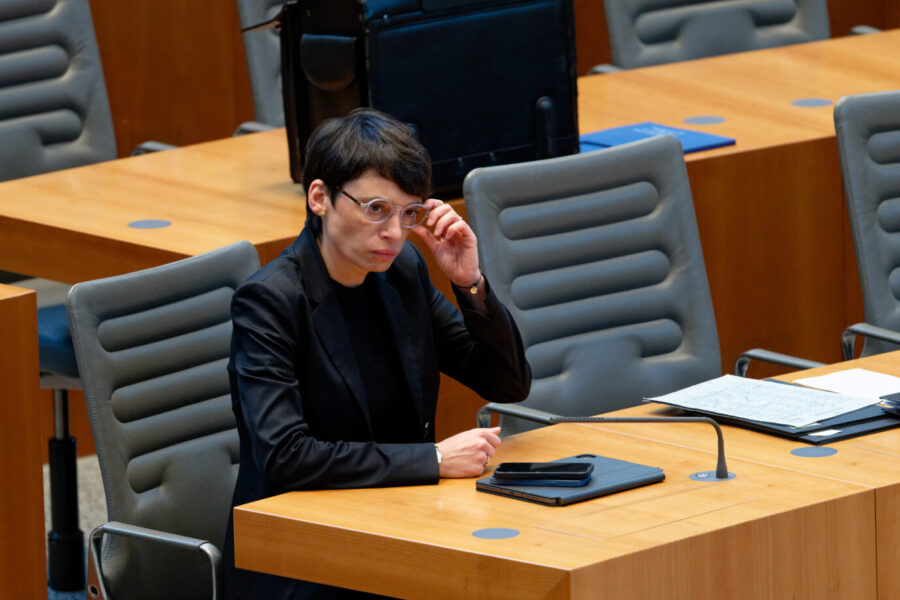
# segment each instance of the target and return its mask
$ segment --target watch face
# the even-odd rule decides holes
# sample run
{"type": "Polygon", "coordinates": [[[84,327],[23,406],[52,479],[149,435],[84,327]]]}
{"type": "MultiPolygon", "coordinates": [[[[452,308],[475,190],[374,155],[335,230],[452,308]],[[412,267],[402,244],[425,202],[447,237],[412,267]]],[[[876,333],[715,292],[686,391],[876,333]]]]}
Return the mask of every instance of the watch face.
{"type": "Polygon", "coordinates": [[[440,465],[442,461],[442,454],[440,449],[436,444],[434,447],[435,449],[437,464],[440,465]]]}

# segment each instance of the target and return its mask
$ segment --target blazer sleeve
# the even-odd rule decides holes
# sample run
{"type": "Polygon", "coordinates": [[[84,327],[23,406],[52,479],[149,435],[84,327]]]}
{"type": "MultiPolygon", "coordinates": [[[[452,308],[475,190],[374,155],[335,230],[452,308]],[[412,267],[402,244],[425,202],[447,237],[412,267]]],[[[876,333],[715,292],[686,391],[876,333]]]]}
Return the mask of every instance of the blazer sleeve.
{"type": "MultiPolygon", "coordinates": [[[[305,346],[303,336],[313,335],[306,328],[310,327],[295,299],[288,299],[279,287],[252,281],[237,290],[232,303],[233,329],[231,371],[235,410],[240,412],[238,421],[241,435],[247,437],[252,456],[241,456],[242,461],[251,460],[264,479],[268,494],[297,489],[350,488],[437,483],[439,472],[433,445],[428,443],[384,444],[372,442],[324,441],[314,437],[304,416],[301,389],[296,378],[294,361],[298,354],[297,345],[305,346]]],[[[316,398],[327,403],[331,382],[323,381],[316,398]]]]}
{"type": "Polygon", "coordinates": [[[456,309],[431,282],[422,258],[420,276],[428,290],[433,325],[441,370],[472,389],[488,402],[508,403],[522,401],[529,395],[531,383],[531,371],[525,355],[524,345],[517,327],[509,311],[493,293],[486,277],[485,282],[487,294],[485,300],[486,314],[471,307],[463,291],[454,288],[460,309],[456,309]]]}

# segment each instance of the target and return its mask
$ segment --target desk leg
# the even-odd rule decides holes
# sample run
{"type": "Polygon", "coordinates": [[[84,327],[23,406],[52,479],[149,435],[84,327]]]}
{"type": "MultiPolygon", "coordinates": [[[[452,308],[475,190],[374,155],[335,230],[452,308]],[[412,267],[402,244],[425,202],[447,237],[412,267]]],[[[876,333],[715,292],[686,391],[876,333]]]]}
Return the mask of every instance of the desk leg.
{"type": "Polygon", "coordinates": [[[36,297],[33,291],[0,284],[0,405],[0,484],[3,490],[0,494],[0,581],[3,587],[2,596],[12,598],[47,598],[47,584],[44,525],[42,465],[44,458],[41,431],[41,400],[38,387],[39,375],[37,340],[36,297]]]}

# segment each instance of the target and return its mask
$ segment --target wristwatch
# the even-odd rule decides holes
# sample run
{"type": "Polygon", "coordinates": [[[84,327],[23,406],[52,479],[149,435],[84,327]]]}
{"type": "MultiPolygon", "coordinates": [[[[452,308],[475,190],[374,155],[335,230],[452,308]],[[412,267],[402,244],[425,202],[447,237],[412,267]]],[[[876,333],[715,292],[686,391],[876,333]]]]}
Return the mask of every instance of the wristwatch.
{"type": "Polygon", "coordinates": [[[442,454],[440,449],[435,443],[434,447],[436,455],[437,463],[440,466],[442,462],[442,454]]]}
{"type": "Polygon", "coordinates": [[[480,274],[478,279],[473,283],[469,286],[457,286],[455,283],[454,286],[459,288],[459,289],[468,291],[469,294],[474,295],[478,294],[478,286],[481,282],[483,278],[483,274],[480,274]]]}

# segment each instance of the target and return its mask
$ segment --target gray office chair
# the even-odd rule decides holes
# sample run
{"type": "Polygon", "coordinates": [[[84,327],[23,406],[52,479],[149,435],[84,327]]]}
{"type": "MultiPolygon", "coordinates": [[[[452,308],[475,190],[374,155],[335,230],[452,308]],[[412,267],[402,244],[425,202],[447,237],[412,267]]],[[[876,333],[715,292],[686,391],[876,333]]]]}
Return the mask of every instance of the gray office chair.
{"type": "Polygon", "coordinates": [[[259,267],[257,251],[249,242],[240,242],[212,252],[135,273],[76,284],[67,296],[67,306],[77,360],[97,449],[110,521],[90,534],[89,597],[141,599],[219,597],[219,549],[223,544],[239,456],[238,437],[232,412],[226,368],[231,339],[230,302],[235,288],[259,267]]]}
{"type": "Polygon", "coordinates": [[[850,221],[864,302],[865,322],[851,325],[842,334],[842,346],[845,359],[853,358],[856,335],[864,336],[862,356],[900,349],[900,236],[900,122],[900,90],[842,97],[836,104],[834,112],[835,127],[850,221]]]}
{"type": "Polygon", "coordinates": [[[30,0],[0,3],[0,54],[4,55],[4,72],[0,89],[0,181],[116,158],[116,147],[104,81],[87,0],[30,0]]]}
{"type": "MultiPolygon", "coordinates": [[[[634,68],[829,38],[829,24],[826,0],[722,0],[714,2],[691,0],[604,0],[613,64],[620,68],[634,68]]],[[[609,70],[601,66],[595,73],[609,70]]]]}
{"type": "MultiPolygon", "coordinates": [[[[274,27],[243,32],[244,45],[254,103],[256,122],[242,123],[237,132],[252,132],[285,125],[281,81],[281,54],[279,34],[274,27]]],[[[241,26],[244,30],[269,21],[277,16],[286,0],[237,0],[241,26]]]]}
{"type": "MultiPolygon", "coordinates": [[[[638,404],[642,398],[665,393],[722,375],[716,326],[682,149],[676,138],[667,135],[598,151],[535,162],[476,169],[465,179],[464,192],[468,218],[478,237],[481,265],[495,294],[507,305],[520,329],[533,374],[532,392],[520,407],[566,416],[586,416],[638,404]]],[[[505,435],[532,427],[513,417],[531,417],[517,406],[489,404],[478,417],[482,426],[491,412],[500,412],[505,435]]],[[[752,357],[801,368],[819,364],[778,354],[755,352],[752,357]]]]}

